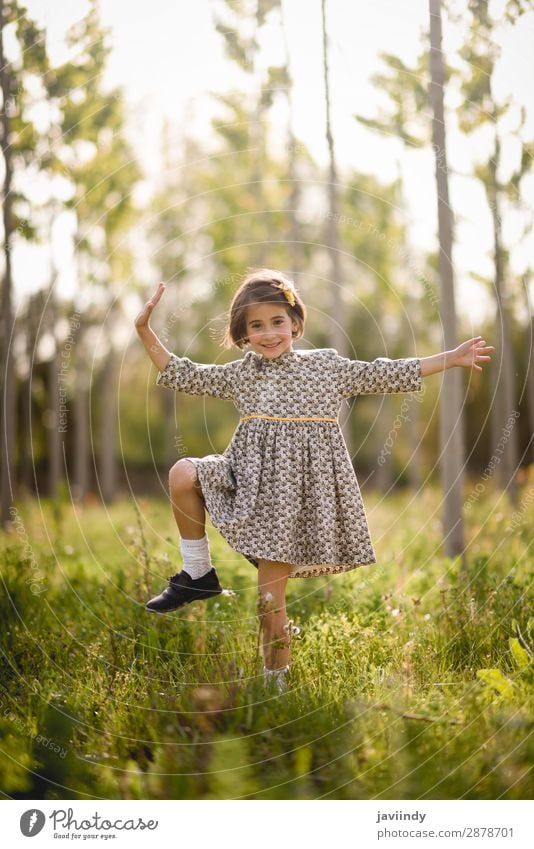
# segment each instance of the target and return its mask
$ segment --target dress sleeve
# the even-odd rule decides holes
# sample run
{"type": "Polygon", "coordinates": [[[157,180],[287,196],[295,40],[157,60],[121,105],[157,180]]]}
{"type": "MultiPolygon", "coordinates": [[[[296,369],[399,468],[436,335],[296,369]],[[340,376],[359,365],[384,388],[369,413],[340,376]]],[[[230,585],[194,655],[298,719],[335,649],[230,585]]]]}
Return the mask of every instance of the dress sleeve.
{"type": "Polygon", "coordinates": [[[360,394],[390,394],[423,390],[420,358],[412,358],[392,359],[384,357],[380,357],[370,362],[354,360],[337,355],[335,359],[336,365],[336,375],[341,396],[345,398],[360,394]]]}
{"type": "Polygon", "coordinates": [[[222,365],[197,363],[186,357],[180,357],[172,354],[164,370],[158,373],[156,384],[193,395],[210,395],[226,400],[235,400],[235,395],[237,375],[236,361],[222,365]]]}

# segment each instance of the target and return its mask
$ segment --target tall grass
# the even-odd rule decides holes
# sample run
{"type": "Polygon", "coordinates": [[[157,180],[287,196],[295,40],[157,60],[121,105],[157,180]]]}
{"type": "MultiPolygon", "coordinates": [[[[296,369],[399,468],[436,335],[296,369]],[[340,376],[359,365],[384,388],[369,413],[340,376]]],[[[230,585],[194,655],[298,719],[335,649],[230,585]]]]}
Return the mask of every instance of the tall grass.
{"type": "Polygon", "coordinates": [[[379,563],[338,576],[289,581],[288,614],[302,630],[293,640],[290,690],[282,695],[264,690],[258,653],[257,571],[208,526],[212,555],[223,584],[236,592],[161,617],[146,613],[143,602],[180,568],[178,539],[167,503],[159,501],[121,502],[109,508],[28,502],[17,505],[17,525],[2,537],[2,657],[0,790],[11,798],[170,798],[509,799],[532,798],[533,720],[532,505],[514,522],[502,495],[494,491],[474,505],[468,516],[469,547],[466,573],[440,552],[439,492],[426,490],[424,497],[396,493],[383,502],[371,493],[365,498],[379,563]]]}

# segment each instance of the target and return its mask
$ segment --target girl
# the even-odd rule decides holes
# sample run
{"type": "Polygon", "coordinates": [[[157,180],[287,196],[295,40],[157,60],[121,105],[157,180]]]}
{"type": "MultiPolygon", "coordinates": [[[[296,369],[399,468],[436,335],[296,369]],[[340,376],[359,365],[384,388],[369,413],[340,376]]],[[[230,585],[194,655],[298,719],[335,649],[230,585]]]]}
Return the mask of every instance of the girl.
{"type": "Polygon", "coordinates": [[[151,314],[166,289],[162,282],[135,320],[136,330],[158,371],[157,384],[194,395],[206,394],[233,401],[242,417],[224,454],[182,458],[170,469],[169,484],[172,507],[181,538],[182,571],[169,578],[169,585],[146,605],[148,611],[164,613],[196,600],[212,597],[222,592],[211,558],[205,527],[205,510],[231,547],[258,568],[258,613],[261,617],[265,679],[275,681],[280,692],[287,684],[291,626],[286,617],[285,594],[287,579],[345,572],[376,561],[357,479],[336,417],[343,399],[359,394],[422,391],[422,377],[458,366],[479,369],[494,348],[477,335],[450,351],[423,358],[392,359],[381,357],[369,363],[340,356],[335,349],[294,350],[293,341],[302,337],[307,311],[292,281],[280,272],[262,268],[248,272],[233,298],[223,345],[248,349],[244,357],[226,364],[200,364],[168,352],[149,325],[151,314]]]}

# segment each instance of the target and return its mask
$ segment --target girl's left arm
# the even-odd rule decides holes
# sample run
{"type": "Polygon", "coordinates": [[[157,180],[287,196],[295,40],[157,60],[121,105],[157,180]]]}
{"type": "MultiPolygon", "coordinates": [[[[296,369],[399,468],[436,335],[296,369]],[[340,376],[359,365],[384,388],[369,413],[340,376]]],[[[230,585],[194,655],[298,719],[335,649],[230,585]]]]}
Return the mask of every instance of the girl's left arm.
{"type": "Polygon", "coordinates": [[[495,350],[495,346],[487,346],[485,341],[481,336],[477,336],[462,343],[455,349],[426,357],[420,358],[421,368],[421,376],[423,377],[455,367],[460,367],[472,368],[482,372],[482,367],[477,363],[491,360],[490,352],[495,350]]]}

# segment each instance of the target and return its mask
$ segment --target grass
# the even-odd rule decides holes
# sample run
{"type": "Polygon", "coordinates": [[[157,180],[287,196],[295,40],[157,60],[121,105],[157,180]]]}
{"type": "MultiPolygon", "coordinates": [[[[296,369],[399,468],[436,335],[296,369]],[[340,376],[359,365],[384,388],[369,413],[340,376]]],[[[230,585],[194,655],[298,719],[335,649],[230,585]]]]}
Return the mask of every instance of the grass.
{"type": "Polygon", "coordinates": [[[532,529],[534,508],[526,498],[517,520],[499,492],[486,493],[467,514],[467,579],[456,561],[440,553],[439,491],[426,490],[423,496],[366,494],[365,501],[379,563],[331,577],[290,580],[287,613],[302,630],[292,643],[291,690],[281,695],[264,692],[258,650],[256,570],[208,526],[212,555],[222,581],[236,593],[165,616],[150,616],[142,606],[180,566],[178,539],[167,502],[122,500],[110,507],[26,502],[18,504],[11,533],[2,533],[2,688],[0,692],[0,790],[8,798],[399,799],[532,799],[533,715],[532,529]]]}

